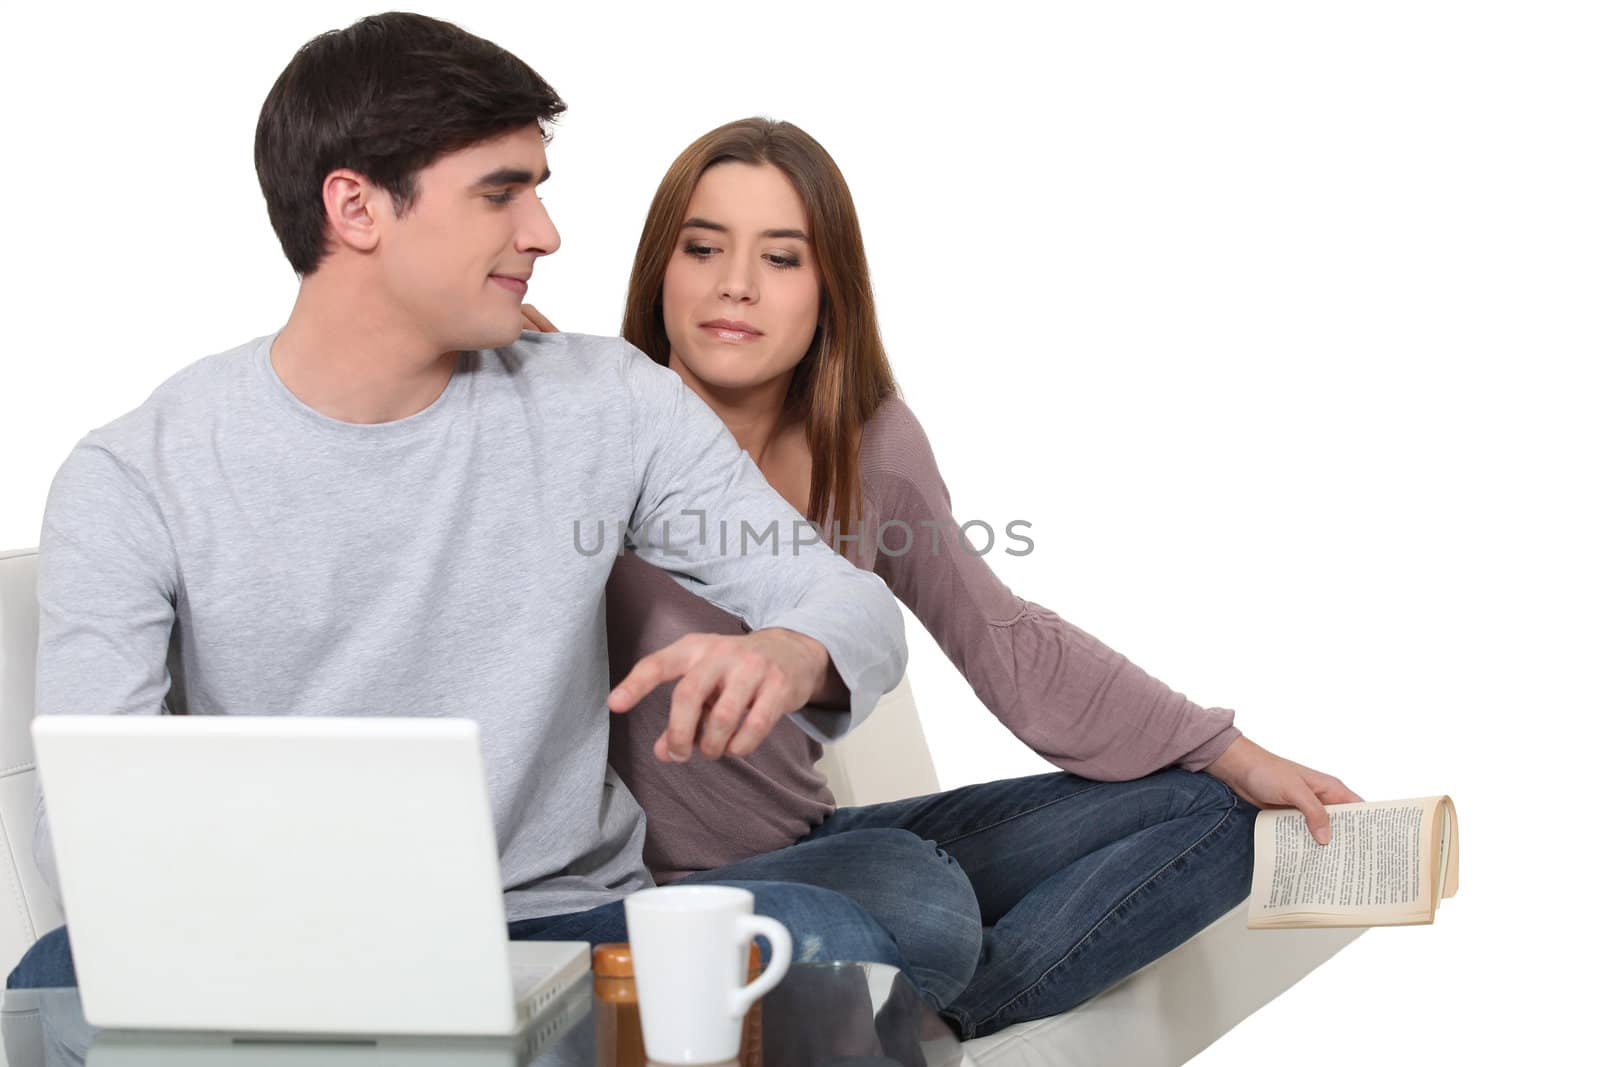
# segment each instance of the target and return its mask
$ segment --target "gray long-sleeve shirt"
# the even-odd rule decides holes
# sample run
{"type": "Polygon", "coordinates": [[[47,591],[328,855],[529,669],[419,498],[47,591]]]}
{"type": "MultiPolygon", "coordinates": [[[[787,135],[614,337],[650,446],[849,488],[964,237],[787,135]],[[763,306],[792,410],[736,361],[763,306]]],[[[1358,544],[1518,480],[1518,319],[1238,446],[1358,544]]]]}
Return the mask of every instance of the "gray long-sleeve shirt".
{"type": "MultiPolygon", "coordinates": [[[[479,722],[510,920],[583,910],[645,885],[642,812],[606,764],[608,675],[604,589],[622,538],[687,588],[757,627],[783,626],[818,639],[851,692],[850,713],[813,710],[794,717],[812,735],[827,740],[852,727],[902,675],[906,655],[900,613],[883,582],[797,534],[802,520],[768,485],[715,416],[672,374],[616,338],[529,334],[505,349],[465,354],[443,394],[423,412],[389,423],[362,426],[325,417],[296,399],[270,367],[270,336],[198,362],[168,380],[138,409],[87,436],[68,457],[51,488],[40,542],[38,713],[463,716],[479,722]]],[[[55,883],[42,800],[35,833],[35,858],[55,883]]]]}

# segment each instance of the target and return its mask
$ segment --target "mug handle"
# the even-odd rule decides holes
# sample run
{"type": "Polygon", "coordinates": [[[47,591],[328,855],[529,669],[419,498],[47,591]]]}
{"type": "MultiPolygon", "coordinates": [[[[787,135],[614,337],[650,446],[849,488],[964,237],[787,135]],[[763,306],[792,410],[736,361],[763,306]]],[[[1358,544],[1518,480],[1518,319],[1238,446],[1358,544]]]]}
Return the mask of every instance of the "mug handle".
{"type": "Polygon", "coordinates": [[[755,980],[729,993],[729,1012],[735,1018],[743,1016],[753,1005],[755,1001],[776,986],[788,970],[792,955],[792,939],[787,929],[777,920],[763,915],[741,915],[736,918],[735,929],[740,944],[747,944],[757,935],[767,937],[771,947],[771,956],[765,969],[755,980]]]}

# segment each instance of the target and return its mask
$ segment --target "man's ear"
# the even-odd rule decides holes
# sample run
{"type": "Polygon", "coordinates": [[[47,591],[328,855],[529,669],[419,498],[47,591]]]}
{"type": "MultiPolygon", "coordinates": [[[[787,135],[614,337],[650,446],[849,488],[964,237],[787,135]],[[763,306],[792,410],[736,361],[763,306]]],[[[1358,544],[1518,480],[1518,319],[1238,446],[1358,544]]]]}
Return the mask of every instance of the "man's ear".
{"type": "Polygon", "coordinates": [[[322,188],[323,200],[328,227],[333,241],[361,252],[370,252],[377,246],[381,224],[393,214],[388,196],[363,175],[348,169],[337,169],[326,175],[322,188]]]}

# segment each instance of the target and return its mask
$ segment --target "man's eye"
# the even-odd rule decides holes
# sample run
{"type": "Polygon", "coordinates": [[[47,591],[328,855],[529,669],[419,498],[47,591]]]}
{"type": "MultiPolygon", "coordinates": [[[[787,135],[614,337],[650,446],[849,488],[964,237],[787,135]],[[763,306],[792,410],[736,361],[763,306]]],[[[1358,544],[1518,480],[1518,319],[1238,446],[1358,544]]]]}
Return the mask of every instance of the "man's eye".
{"type": "Polygon", "coordinates": [[[514,191],[507,191],[499,193],[491,194],[486,194],[486,199],[491,202],[497,204],[505,204],[510,202],[514,195],[514,191]]]}

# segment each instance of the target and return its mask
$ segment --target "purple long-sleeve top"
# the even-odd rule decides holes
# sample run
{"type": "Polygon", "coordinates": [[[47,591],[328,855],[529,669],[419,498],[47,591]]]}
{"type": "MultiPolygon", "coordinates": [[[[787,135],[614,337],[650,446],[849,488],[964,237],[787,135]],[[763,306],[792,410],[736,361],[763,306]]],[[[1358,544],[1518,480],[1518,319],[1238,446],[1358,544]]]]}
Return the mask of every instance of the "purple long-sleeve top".
{"type": "MultiPolygon", "coordinates": [[[[851,559],[877,574],[926,627],[994,715],[1041,756],[1064,770],[1098,780],[1126,780],[1173,765],[1203,770],[1238,736],[1230,709],[1200,707],[1052,611],[1014,595],[977,553],[986,538],[974,529],[969,551],[954,542],[959,526],[926,435],[903,400],[888,399],[863,429],[860,461],[863,492],[863,536],[851,559]]],[[[825,780],[815,767],[822,748],[790,722],[781,723],[751,757],[710,760],[696,753],[687,765],[657,761],[652,746],[667,724],[672,686],[661,686],[627,715],[612,716],[610,761],[646,812],[645,861],[660,882],[790,845],[820,823],[835,807],[825,780]]],[[[607,589],[610,665],[614,684],[643,656],[689,633],[743,633],[743,622],[679,587],[668,575],[628,554],[618,559],[607,589]]],[[[1000,531],[995,550],[1017,544],[1000,531]]]]}

